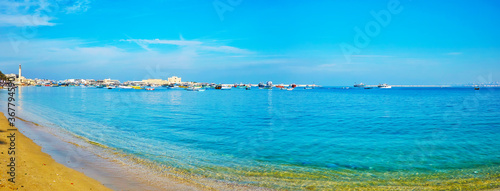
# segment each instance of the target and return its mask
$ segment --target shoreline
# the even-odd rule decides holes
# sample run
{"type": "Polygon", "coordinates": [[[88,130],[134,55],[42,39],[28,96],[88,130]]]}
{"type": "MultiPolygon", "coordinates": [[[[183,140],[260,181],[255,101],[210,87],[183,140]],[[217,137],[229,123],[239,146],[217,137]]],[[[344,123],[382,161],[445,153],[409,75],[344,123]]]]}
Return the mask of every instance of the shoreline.
{"type": "Polygon", "coordinates": [[[0,111],[0,147],[1,151],[0,158],[2,175],[0,181],[0,188],[11,190],[19,189],[34,190],[112,190],[98,181],[89,177],[83,173],[63,165],[57,162],[48,154],[42,151],[43,148],[24,135],[18,127],[10,127],[6,117],[0,111]],[[14,183],[7,180],[12,177],[7,173],[7,163],[10,162],[12,156],[15,157],[15,179],[14,183]],[[10,145],[10,140],[6,140],[9,133],[15,133],[15,153],[9,156],[7,152],[10,145]],[[16,131],[7,131],[8,128],[16,129],[16,131]]]}
{"type": "MultiPolygon", "coordinates": [[[[268,190],[268,188],[260,188],[252,186],[235,184],[213,180],[201,178],[174,172],[161,173],[164,169],[154,168],[145,161],[135,158],[131,158],[123,154],[111,152],[104,146],[81,137],[74,137],[80,140],[66,139],[64,134],[67,133],[39,125],[39,124],[16,117],[16,126],[21,127],[18,132],[22,132],[26,139],[34,145],[38,146],[43,154],[48,156],[51,160],[67,169],[72,170],[96,181],[108,190],[268,190]]],[[[2,118],[7,121],[3,113],[2,118]]]]}
{"type": "MultiPolygon", "coordinates": [[[[140,177],[150,176],[143,171],[137,171],[137,169],[122,164],[110,157],[99,156],[95,153],[88,150],[84,146],[71,142],[67,142],[51,132],[46,131],[45,127],[39,126],[38,124],[15,117],[17,118],[16,125],[20,127],[18,132],[23,134],[26,140],[40,149],[40,153],[34,153],[37,155],[43,154],[50,158],[56,164],[66,169],[74,171],[74,173],[79,173],[103,186],[97,190],[187,190],[202,190],[192,185],[181,184],[174,180],[169,180],[161,179],[164,184],[154,185],[140,177]]],[[[2,113],[2,122],[6,121],[5,117],[2,113]]],[[[62,191],[73,187],[63,187],[62,191]]],[[[25,143],[21,141],[20,145],[25,143]]]]}

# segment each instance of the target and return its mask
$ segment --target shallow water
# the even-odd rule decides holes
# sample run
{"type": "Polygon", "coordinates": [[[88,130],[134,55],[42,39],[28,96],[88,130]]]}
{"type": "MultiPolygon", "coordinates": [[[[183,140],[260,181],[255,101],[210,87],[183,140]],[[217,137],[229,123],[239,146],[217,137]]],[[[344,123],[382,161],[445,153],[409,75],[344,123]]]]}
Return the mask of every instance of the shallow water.
{"type": "MultiPolygon", "coordinates": [[[[206,177],[234,182],[247,183],[276,188],[288,187],[286,182],[276,183],[288,178],[305,176],[313,180],[342,181],[351,174],[362,173],[380,173],[378,179],[384,179],[382,174],[388,172],[422,173],[427,174],[449,172],[461,169],[500,167],[500,89],[444,88],[342,89],[332,88],[286,91],[279,90],[235,89],[229,91],[211,90],[200,92],[160,89],[150,91],[69,87],[21,87],[18,92],[17,108],[19,117],[52,128],[63,129],[94,142],[130,155],[206,177]],[[348,175],[338,176],[342,172],[349,172],[348,175]],[[271,181],[264,184],[258,181],[271,181]]],[[[7,95],[2,93],[0,102],[4,106],[7,95]]]]}

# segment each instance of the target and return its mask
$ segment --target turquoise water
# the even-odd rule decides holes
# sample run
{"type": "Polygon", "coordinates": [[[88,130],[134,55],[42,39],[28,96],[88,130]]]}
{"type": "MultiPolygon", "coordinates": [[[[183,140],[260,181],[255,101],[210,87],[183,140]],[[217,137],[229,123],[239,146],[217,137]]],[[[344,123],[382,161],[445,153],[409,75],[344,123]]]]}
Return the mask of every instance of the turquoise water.
{"type": "MultiPolygon", "coordinates": [[[[279,90],[235,89],[229,91],[211,90],[200,92],[160,89],[153,91],[85,88],[75,87],[21,87],[18,96],[19,117],[56,129],[60,128],[122,152],[158,163],[211,177],[245,183],[245,177],[241,173],[222,170],[226,167],[248,171],[268,171],[277,170],[299,172],[331,172],[347,170],[351,172],[395,172],[399,171],[429,173],[461,169],[500,166],[500,89],[447,88],[338,89],[332,88],[286,91],[279,90]]],[[[5,105],[6,95],[2,95],[2,104],[5,105]]]]}

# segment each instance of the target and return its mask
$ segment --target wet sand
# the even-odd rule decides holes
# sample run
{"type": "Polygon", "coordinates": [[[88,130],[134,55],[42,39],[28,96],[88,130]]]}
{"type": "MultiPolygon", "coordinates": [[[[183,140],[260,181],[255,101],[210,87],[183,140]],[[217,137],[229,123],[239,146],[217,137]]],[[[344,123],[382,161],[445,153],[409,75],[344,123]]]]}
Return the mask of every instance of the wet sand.
{"type": "Polygon", "coordinates": [[[58,163],[49,155],[43,152],[41,147],[36,144],[25,136],[14,127],[10,127],[6,117],[0,112],[0,170],[1,168],[0,190],[15,190],[19,189],[24,190],[112,190],[97,181],[91,178],[82,173],[58,163]],[[11,157],[15,157],[15,169],[11,169],[15,171],[15,184],[7,180],[12,177],[6,172],[10,172],[11,168],[7,166],[11,163],[11,157]],[[15,153],[8,155],[11,144],[11,138],[8,138],[12,133],[15,137],[15,153]],[[9,129],[16,129],[14,130],[7,130],[9,129]]]}

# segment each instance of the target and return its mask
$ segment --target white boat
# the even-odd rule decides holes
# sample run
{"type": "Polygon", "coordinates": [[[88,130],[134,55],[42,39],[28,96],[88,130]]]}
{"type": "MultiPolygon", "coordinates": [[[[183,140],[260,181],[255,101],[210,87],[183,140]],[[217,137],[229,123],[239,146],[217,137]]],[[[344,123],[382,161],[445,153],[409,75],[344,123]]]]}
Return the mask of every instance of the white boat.
{"type": "Polygon", "coordinates": [[[357,84],[354,84],[354,87],[365,87],[365,84],[361,83],[357,84]]]}
{"type": "Polygon", "coordinates": [[[115,89],[117,87],[115,86],[107,86],[107,89],[115,89]]]}
{"type": "Polygon", "coordinates": [[[385,84],[382,84],[378,85],[379,88],[384,89],[388,89],[393,88],[389,85],[385,84]]]}
{"type": "Polygon", "coordinates": [[[123,89],[134,89],[130,86],[118,86],[118,88],[123,89]]]}
{"type": "Polygon", "coordinates": [[[223,86],[219,89],[224,90],[231,90],[231,87],[229,86],[223,86]]]}
{"type": "Polygon", "coordinates": [[[295,89],[290,87],[285,90],[289,91],[293,91],[291,90],[295,89]]]}

